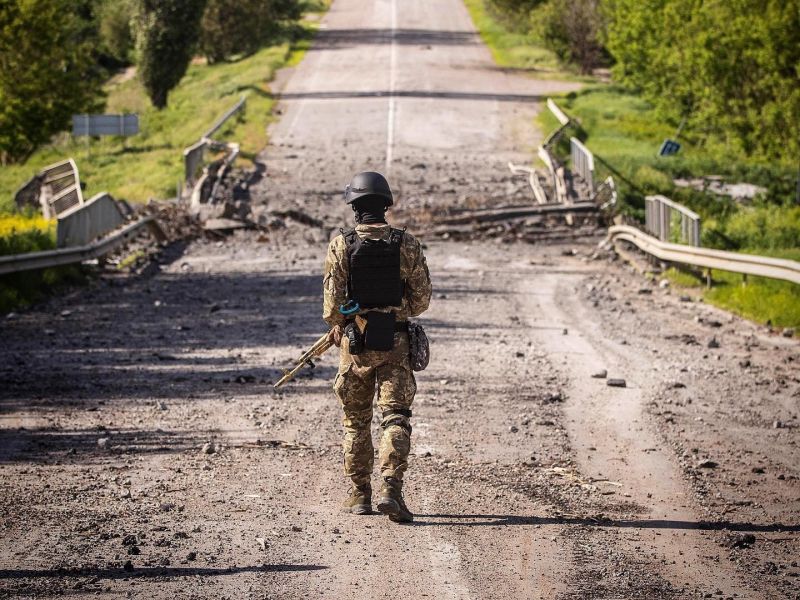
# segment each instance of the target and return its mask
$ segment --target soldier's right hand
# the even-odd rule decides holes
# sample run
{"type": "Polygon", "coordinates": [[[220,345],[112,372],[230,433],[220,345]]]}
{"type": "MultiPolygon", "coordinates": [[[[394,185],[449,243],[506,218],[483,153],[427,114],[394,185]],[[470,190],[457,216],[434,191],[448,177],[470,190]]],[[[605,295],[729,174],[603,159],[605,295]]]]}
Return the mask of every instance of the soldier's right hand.
{"type": "Polygon", "coordinates": [[[340,346],[343,333],[342,325],[335,325],[328,334],[328,341],[333,343],[336,347],[340,346]]]}

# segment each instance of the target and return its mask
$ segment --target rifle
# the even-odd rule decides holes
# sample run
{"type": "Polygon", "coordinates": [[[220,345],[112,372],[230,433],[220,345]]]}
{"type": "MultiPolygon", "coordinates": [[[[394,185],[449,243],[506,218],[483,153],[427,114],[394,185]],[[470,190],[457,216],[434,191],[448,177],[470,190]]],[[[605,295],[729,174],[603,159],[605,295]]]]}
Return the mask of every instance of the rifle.
{"type": "MultiPolygon", "coordinates": [[[[311,348],[302,355],[293,369],[289,370],[283,369],[284,376],[274,384],[274,388],[277,388],[295,377],[296,375],[304,366],[315,367],[312,359],[321,356],[335,344],[328,340],[330,331],[317,340],[311,348]]],[[[361,309],[357,302],[351,300],[339,307],[339,312],[343,315],[349,317],[356,314],[361,309]]],[[[362,317],[356,315],[355,319],[362,333],[366,326],[366,320],[362,317]]]]}
{"type": "Polygon", "coordinates": [[[284,376],[274,384],[274,388],[277,388],[295,377],[298,372],[305,366],[312,368],[315,366],[312,359],[320,356],[333,346],[333,342],[328,340],[328,332],[317,340],[312,347],[301,356],[294,368],[290,370],[284,369],[284,376]]]}

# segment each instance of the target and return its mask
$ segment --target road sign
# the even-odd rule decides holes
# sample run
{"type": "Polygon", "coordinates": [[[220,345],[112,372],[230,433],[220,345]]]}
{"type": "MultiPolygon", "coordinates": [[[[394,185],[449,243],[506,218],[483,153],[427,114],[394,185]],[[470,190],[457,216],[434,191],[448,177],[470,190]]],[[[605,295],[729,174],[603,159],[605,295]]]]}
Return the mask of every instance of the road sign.
{"type": "Polygon", "coordinates": [[[675,154],[680,150],[681,144],[675,141],[670,139],[666,139],[662,144],[657,155],[662,156],[670,156],[675,154]]]}
{"type": "Polygon", "coordinates": [[[100,115],[80,114],[72,116],[73,126],[73,136],[131,136],[139,133],[139,119],[137,114],[107,114],[100,115]]]}

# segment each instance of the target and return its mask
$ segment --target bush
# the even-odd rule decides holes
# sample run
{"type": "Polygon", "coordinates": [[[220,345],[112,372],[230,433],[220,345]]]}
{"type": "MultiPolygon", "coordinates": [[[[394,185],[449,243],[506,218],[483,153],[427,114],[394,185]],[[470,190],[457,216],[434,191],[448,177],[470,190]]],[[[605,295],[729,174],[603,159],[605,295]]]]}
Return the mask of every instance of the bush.
{"type": "Polygon", "coordinates": [[[187,70],[197,43],[200,31],[200,22],[205,4],[205,0],[141,0],[136,20],[138,65],[141,79],[154,106],[161,109],[167,105],[168,93],[180,82],[187,70]]]}
{"type": "Polygon", "coordinates": [[[28,217],[20,215],[0,216],[0,255],[7,255],[46,250],[55,248],[55,234],[56,222],[39,217],[28,217]]]}
{"type": "Polygon", "coordinates": [[[239,55],[249,55],[273,41],[281,31],[284,22],[298,19],[302,11],[298,0],[209,0],[202,18],[200,46],[209,63],[227,60],[239,55]]]}
{"type": "Polygon", "coordinates": [[[135,6],[133,0],[108,0],[99,8],[98,25],[102,50],[119,64],[129,64],[133,60],[134,40],[132,25],[135,14],[135,6]]]}
{"type": "Polygon", "coordinates": [[[599,0],[549,0],[531,13],[533,29],[548,47],[556,53],[562,61],[577,65],[584,74],[591,73],[594,68],[607,64],[607,55],[600,40],[604,26],[603,18],[599,6],[599,0]]]}
{"type": "Polygon", "coordinates": [[[0,13],[0,163],[4,164],[23,161],[41,144],[47,141],[56,133],[69,127],[72,114],[99,109],[102,105],[100,88],[102,73],[95,61],[96,40],[91,24],[86,19],[86,6],[72,0],[28,0],[3,3],[0,13]]]}
{"type": "Polygon", "coordinates": [[[781,249],[792,248],[800,248],[800,206],[784,207],[769,205],[771,206],[744,207],[729,218],[725,228],[725,234],[743,248],[781,249]]]}

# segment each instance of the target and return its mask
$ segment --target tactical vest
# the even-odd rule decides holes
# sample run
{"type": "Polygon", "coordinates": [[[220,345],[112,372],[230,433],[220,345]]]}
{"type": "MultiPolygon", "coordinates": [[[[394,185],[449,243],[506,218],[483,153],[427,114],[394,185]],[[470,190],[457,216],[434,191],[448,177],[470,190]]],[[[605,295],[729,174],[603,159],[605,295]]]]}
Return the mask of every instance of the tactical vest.
{"type": "Polygon", "coordinates": [[[404,231],[392,228],[389,242],[383,240],[361,239],[354,230],[343,231],[349,268],[348,287],[348,298],[357,302],[363,308],[375,308],[401,305],[404,291],[400,270],[401,264],[401,247],[404,231]]]}

